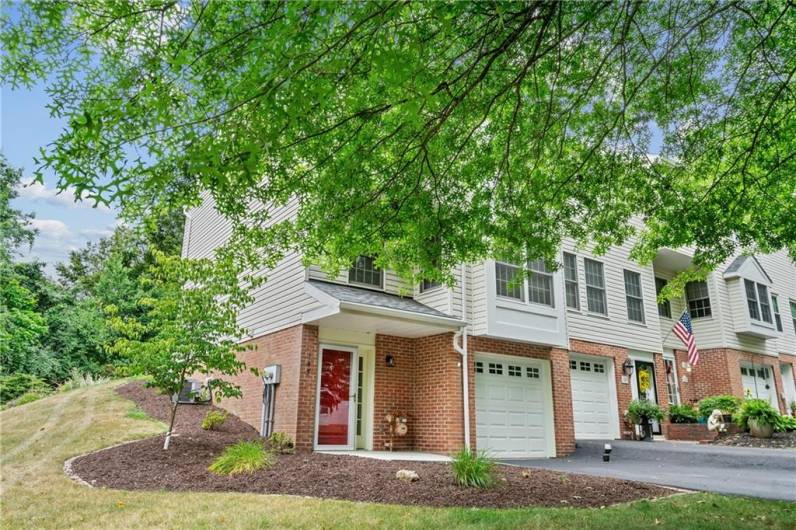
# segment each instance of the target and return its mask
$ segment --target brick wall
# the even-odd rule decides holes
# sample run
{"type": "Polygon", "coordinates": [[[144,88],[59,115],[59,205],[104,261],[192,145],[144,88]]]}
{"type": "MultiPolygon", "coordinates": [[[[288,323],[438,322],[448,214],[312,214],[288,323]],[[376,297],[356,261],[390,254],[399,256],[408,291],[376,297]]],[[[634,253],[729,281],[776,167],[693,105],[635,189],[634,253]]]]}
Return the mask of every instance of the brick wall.
{"type": "Polygon", "coordinates": [[[375,335],[375,349],[373,421],[373,450],[384,450],[389,439],[389,428],[385,418],[387,414],[400,414],[408,417],[408,435],[401,437],[395,436],[393,440],[395,450],[409,450],[413,448],[413,438],[416,428],[414,414],[414,395],[415,366],[414,343],[413,339],[383,335],[375,335]],[[394,367],[387,367],[386,361],[386,355],[393,355],[394,367]]]}
{"type": "Polygon", "coordinates": [[[319,345],[318,330],[317,326],[302,326],[298,394],[298,412],[296,422],[296,434],[295,439],[296,447],[303,450],[312,450],[314,442],[315,410],[318,379],[318,351],[319,345]]]}
{"type": "Polygon", "coordinates": [[[298,411],[304,409],[304,403],[299,401],[299,365],[303,337],[302,326],[300,325],[251,340],[245,344],[255,349],[239,354],[240,358],[248,367],[238,376],[224,378],[240,386],[243,396],[239,399],[226,399],[217,404],[236,415],[259,430],[261,426],[262,402],[263,387],[261,378],[252,374],[248,368],[253,367],[261,369],[270,364],[281,364],[281,378],[275,394],[274,431],[284,432],[295,438],[297,433],[296,426],[298,411]]]}

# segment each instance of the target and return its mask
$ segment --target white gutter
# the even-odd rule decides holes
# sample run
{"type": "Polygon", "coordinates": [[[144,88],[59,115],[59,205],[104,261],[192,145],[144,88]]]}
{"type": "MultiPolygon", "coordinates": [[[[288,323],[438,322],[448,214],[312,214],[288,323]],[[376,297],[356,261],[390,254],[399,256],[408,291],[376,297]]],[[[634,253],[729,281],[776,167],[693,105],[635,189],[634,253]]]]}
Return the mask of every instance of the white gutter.
{"type": "Polygon", "coordinates": [[[467,318],[467,307],[466,292],[467,283],[465,266],[463,264],[461,286],[462,284],[462,318],[465,322],[465,325],[461,327],[459,332],[455,333],[453,339],[453,347],[460,355],[462,359],[462,377],[463,409],[464,441],[465,449],[469,451],[471,446],[470,441],[470,425],[469,402],[469,369],[468,346],[468,336],[466,324],[467,318]],[[462,336],[462,344],[460,347],[456,338],[462,336]]]}

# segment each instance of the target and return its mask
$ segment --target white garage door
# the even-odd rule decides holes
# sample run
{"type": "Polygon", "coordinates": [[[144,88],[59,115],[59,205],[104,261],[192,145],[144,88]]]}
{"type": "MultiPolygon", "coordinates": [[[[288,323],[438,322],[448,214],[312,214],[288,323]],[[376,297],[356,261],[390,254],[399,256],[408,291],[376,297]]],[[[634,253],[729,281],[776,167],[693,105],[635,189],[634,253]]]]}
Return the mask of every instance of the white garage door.
{"type": "Polygon", "coordinates": [[[570,369],[575,435],[576,439],[613,439],[615,435],[614,421],[612,417],[618,414],[617,409],[611,405],[611,396],[609,380],[609,369],[607,360],[594,360],[579,357],[570,359],[570,369]]]}
{"type": "Polygon", "coordinates": [[[779,409],[776,396],[775,384],[771,372],[770,367],[757,365],[757,366],[742,364],[740,368],[745,397],[767,400],[774,408],[779,409]]]}
{"type": "Polygon", "coordinates": [[[549,382],[548,367],[545,361],[502,356],[475,356],[476,445],[479,450],[485,450],[492,456],[504,458],[521,458],[554,456],[552,424],[548,405],[552,398],[549,382]]]}

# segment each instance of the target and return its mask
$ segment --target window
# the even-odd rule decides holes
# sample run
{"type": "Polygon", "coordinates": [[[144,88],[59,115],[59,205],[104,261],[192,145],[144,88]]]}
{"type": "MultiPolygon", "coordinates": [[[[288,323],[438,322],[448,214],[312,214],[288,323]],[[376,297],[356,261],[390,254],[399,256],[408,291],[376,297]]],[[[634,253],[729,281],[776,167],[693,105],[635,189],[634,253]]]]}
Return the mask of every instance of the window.
{"type": "Polygon", "coordinates": [[[757,299],[757,295],[754,282],[748,280],[744,280],[747,302],[750,318],[756,320],[760,320],[760,316],[759,307],[757,299]]]}
{"type": "Polygon", "coordinates": [[[519,278],[520,268],[516,266],[502,263],[496,263],[495,267],[496,279],[496,287],[497,295],[524,301],[524,287],[522,279],[519,278]]]}
{"type": "Polygon", "coordinates": [[[794,332],[796,332],[796,302],[792,301],[789,302],[790,308],[790,310],[792,318],[792,323],[794,328],[794,332]]]}
{"type": "Polygon", "coordinates": [[[710,317],[712,314],[708,289],[707,285],[705,281],[694,281],[686,284],[686,296],[690,318],[693,319],[710,317]]]}
{"type": "Polygon", "coordinates": [[[644,313],[641,280],[640,273],[624,270],[624,280],[626,295],[628,319],[635,322],[645,323],[644,313]]]}
{"type": "Polygon", "coordinates": [[[529,298],[530,302],[536,303],[553,307],[553,279],[552,272],[548,270],[543,260],[538,259],[529,262],[529,268],[531,272],[528,278],[529,294],[529,298]]]}
{"type": "Polygon", "coordinates": [[[534,378],[538,379],[540,377],[539,368],[533,367],[526,367],[526,376],[529,378],[534,378]]]}
{"type": "Polygon", "coordinates": [[[755,320],[773,323],[772,318],[771,307],[769,302],[768,289],[764,284],[758,284],[745,278],[744,283],[748,309],[750,318],[755,320]]]}
{"type": "Polygon", "coordinates": [[[478,373],[483,373],[484,371],[483,362],[478,361],[478,362],[475,363],[475,372],[478,373]]]}
{"type": "Polygon", "coordinates": [[[575,370],[577,370],[577,362],[573,360],[571,360],[569,361],[570,369],[575,370]]]}
{"type": "Polygon", "coordinates": [[[349,282],[378,287],[382,288],[382,273],[381,269],[377,268],[374,263],[374,258],[365,256],[358,257],[349,271],[349,282]]]}
{"type": "Polygon", "coordinates": [[[593,366],[593,371],[596,373],[604,373],[605,371],[604,365],[600,363],[594,363],[593,366]]]}
{"type": "Polygon", "coordinates": [[[514,376],[521,377],[522,375],[522,368],[518,366],[510,365],[508,367],[508,375],[510,376],[514,376]]]}
{"type": "MultiPolygon", "coordinates": [[[[665,370],[666,374],[666,381],[668,398],[670,405],[675,405],[680,403],[679,392],[677,384],[677,379],[675,363],[674,359],[664,359],[665,370]]],[[[742,373],[745,371],[742,367],[742,373]]]]}
{"type": "Polygon", "coordinates": [[[591,363],[589,362],[581,361],[580,364],[580,370],[583,371],[587,372],[591,371],[591,363]]]}
{"type": "Polygon", "coordinates": [[[783,325],[778,302],[778,297],[772,294],[771,297],[772,306],[776,325],[776,329],[780,332],[784,331],[783,330],[783,325]]]}
{"type": "MultiPolygon", "coordinates": [[[[659,316],[671,319],[671,305],[669,299],[664,302],[658,304],[658,312],[659,316]]],[[[659,296],[661,292],[667,284],[667,280],[660,278],[655,277],[655,281],[656,291],[656,296],[659,296]]]]}
{"type": "Polygon", "coordinates": [[[594,313],[607,314],[607,307],[603,264],[598,262],[584,257],[584,264],[586,280],[587,300],[587,306],[589,311],[594,313]]]}
{"type": "Polygon", "coordinates": [[[757,286],[758,296],[760,304],[761,313],[763,321],[770,323],[772,323],[772,318],[768,292],[768,288],[764,285],[758,283],[757,286]]]}
{"type": "Polygon", "coordinates": [[[565,284],[566,303],[567,307],[574,309],[580,309],[579,289],[578,280],[577,257],[573,254],[563,253],[565,284]]]}
{"type": "Polygon", "coordinates": [[[443,285],[439,281],[423,279],[420,284],[420,292],[423,293],[437,288],[443,285]]]}
{"type": "Polygon", "coordinates": [[[501,375],[502,375],[503,371],[502,368],[502,364],[498,363],[489,363],[488,365],[490,374],[501,375]]]}

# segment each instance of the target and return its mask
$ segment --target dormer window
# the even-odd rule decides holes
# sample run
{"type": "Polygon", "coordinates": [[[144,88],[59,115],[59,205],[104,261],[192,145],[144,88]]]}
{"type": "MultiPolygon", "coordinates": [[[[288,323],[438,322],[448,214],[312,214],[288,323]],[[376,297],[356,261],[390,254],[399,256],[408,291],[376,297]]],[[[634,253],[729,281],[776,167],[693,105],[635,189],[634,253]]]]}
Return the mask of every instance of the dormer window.
{"type": "Polygon", "coordinates": [[[375,259],[368,256],[359,256],[355,261],[349,271],[349,283],[365,285],[370,287],[383,288],[383,274],[381,269],[375,266],[375,259]]]}
{"type": "Polygon", "coordinates": [[[748,308],[750,318],[754,320],[767,322],[768,323],[773,323],[771,307],[769,300],[768,286],[745,279],[744,282],[748,308]]]}

